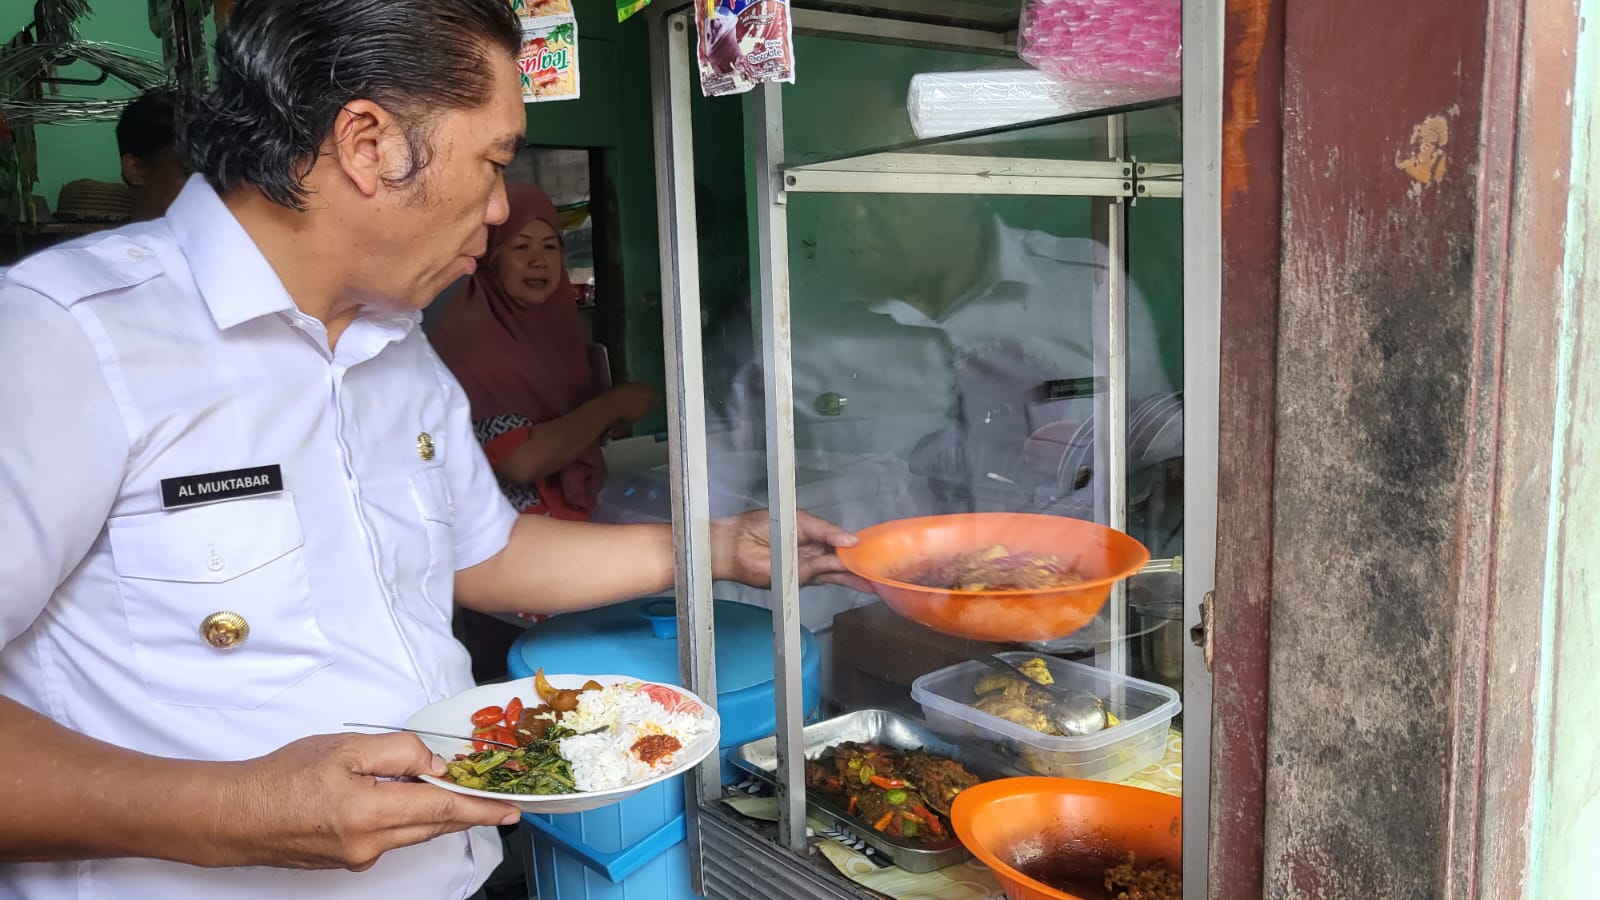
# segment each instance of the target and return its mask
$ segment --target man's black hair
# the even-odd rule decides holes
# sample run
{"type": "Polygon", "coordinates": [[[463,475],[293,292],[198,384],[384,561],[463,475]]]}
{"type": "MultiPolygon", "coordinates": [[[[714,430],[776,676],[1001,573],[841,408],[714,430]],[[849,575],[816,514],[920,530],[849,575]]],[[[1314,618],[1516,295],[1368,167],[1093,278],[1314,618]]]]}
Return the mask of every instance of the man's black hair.
{"type": "Polygon", "coordinates": [[[435,115],[447,109],[470,109],[486,104],[493,90],[495,65],[517,54],[521,28],[508,0],[239,0],[216,44],[217,77],[215,89],[185,98],[180,135],[181,154],[221,192],[252,186],[278,205],[303,211],[307,192],[302,182],[343,106],[356,98],[376,102],[400,118],[411,153],[410,169],[393,179],[400,185],[413,178],[431,160],[430,125],[435,115]]]}
{"type": "Polygon", "coordinates": [[[130,155],[145,161],[175,143],[177,95],[171,88],[158,88],[148,91],[129,103],[123,110],[116,127],[116,137],[119,155],[130,155]]]}

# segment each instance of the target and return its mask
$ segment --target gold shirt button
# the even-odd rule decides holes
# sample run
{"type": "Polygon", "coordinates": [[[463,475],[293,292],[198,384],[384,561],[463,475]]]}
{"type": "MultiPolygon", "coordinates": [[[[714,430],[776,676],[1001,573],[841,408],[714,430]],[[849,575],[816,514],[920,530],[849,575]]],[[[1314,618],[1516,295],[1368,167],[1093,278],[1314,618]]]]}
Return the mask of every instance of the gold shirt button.
{"type": "Polygon", "coordinates": [[[215,648],[224,650],[231,649],[243,643],[249,634],[249,626],[246,620],[236,612],[220,611],[207,616],[200,625],[200,633],[207,643],[215,648]]]}
{"type": "Polygon", "coordinates": [[[434,442],[430,434],[423,432],[418,436],[416,444],[418,454],[421,459],[425,461],[430,461],[434,458],[435,452],[434,442]]]}

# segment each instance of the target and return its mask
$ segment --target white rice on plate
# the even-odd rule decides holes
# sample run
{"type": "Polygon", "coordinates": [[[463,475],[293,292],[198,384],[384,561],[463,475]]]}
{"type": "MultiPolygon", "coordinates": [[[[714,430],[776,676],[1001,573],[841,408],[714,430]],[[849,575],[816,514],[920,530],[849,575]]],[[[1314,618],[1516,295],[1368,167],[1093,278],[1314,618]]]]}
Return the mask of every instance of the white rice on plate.
{"type": "Polygon", "coordinates": [[[561,716],[561,724],[576,731],[580,735],[559,740],[559,751],[570,762],[577,791],[588,792],[617,788],[645,780],[673,765],[675,754],[664,755],[652,766],[642,762],[630,750],[643,737],[660,734],[673,736],[685,747],[711,728],[702,716],[688,712],[668,710],[634,685],[612,685],[601,690],[581,693],[576,709],[561,716]],[[583,734],[607,726],[607,730],[592,734],[583,734]]]}

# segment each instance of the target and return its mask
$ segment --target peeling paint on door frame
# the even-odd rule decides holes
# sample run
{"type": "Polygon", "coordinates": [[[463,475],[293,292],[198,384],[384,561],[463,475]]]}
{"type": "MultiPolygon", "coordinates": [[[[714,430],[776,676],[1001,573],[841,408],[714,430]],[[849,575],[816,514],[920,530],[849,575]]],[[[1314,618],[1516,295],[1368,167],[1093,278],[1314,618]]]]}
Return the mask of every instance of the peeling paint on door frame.
{"type": "Polygon", "coordinates": [[[1427,117],[1413,127],[1407,145],[1395,154],[1395,167],[1410,176],[1415,183],[1411,188],[1413,198],[1419,194],[1422,187],[1430,185],[1444,177],[1447,169],[1450,138],[1450,123],[1445,114],[1435,114],[1427,117]]]}

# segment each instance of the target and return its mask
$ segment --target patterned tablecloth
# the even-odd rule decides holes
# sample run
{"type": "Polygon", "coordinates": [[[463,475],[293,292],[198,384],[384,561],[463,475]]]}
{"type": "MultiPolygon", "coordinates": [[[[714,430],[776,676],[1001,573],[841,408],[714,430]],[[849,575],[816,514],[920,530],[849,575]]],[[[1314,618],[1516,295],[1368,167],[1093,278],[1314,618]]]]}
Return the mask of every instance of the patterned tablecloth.
{"type": "MultiPolygon", "coordinates": [[[[825,837],[819,844],[820,852],[845,876],[862,887],[895,900],[1005,900],[1005,895],[991,871],[974,860],[931,873],[916,875],[880,861],[875,853],[847,835],[831,830],[829,824],[812,817],[808,823],[814,832],[825,837]]],[[[1123,784],[1180,796],[1182,777],[1182,733],[1169,730],[1166,753],[1163,759],[1125,780],[1123,784]]],[[[724,802],[745,816],[769,821],[776,821],[776,803],[772,797],[731,798],[724,802]]]]}

